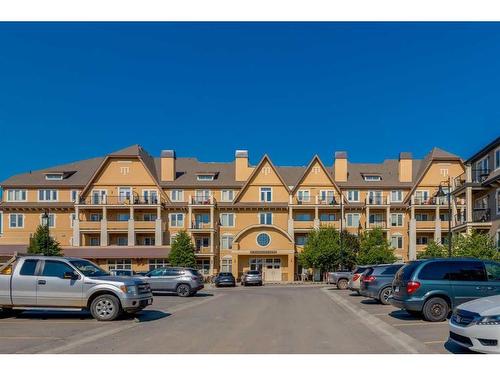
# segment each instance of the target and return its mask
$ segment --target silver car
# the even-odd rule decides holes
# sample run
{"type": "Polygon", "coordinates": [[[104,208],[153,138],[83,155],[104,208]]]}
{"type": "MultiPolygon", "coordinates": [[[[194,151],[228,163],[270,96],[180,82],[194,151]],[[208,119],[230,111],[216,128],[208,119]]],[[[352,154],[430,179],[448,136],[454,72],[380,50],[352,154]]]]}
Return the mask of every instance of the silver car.
{"type": "Polygon", "coordinates": [[[241,285],[245,286],[250,285],[257,285],[262,286],[263,284],[262,272],[256,270],[252,270],[243,274],[241,278],[241,285]]]}
{"type": "Polygon", "coordinates": [[[144,277],[150,285],[153,292],[174,292],[179,296],[184,297],[193,296],[200,290],[204,288],[203,276],[199,272],[198,270],[191,268],[167,267],[163,268],[158,268],[147,273],[144,277]]]}

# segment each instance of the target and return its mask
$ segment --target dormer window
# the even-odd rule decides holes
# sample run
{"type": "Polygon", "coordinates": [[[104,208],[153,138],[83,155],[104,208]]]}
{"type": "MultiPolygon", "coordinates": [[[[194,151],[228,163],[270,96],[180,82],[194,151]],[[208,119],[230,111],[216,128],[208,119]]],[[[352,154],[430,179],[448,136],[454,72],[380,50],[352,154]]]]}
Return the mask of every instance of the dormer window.
{"type": "Polygon", "coordinates": [[[197,180],[200,181],[213,181],[215,176],[215,174],[198,174],[197,176],[197,180]]]}
{"type": "Polygon", "coordinates": [[[367,181],[381,181],[382,179],[380,175],[363,175],[364,180],[367,181]]]}
{"type": "Polygon", "coordinates": [[[63,173],[49,173],[45,174],[45,179],[48,180],[63,180],[63,173]]]}

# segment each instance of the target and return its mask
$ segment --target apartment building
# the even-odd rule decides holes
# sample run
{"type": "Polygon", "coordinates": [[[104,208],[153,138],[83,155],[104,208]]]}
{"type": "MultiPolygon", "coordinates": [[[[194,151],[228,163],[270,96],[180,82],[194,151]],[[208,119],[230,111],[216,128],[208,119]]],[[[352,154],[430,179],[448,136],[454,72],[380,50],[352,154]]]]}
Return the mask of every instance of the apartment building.
{"type": "Polygon", "coordinates": [[[207,275],[220,271],[232,271],[238,278],[245,270],[263,269],[265,280],[292,281],[301,272],[296,257],[303,248],[309,231],[322,226],[341,227],[355,234],[381,227],[400,259],[413,259],[431,238],[439,242],[446,237],[448,229],[446,201],[435,197],[438,187],[449,177],[453,179],[466,171],[460,157],[434,147],[423,159],[414,159],[410,153],[401,153],[398,158],[374,164],[351,163],[346,152],[336,152],[335,157],[325,163],[315,155],[306,166],[275,166],[267,154],[255,165],[250,165],[247,151],[238,149],[232,162],[201,162],[194,158],[177,157],[172,150],[162,151],[160,157],[153,157],[137,144],[104,156],[13,176],[0,184],[4,191],[3,200],[0,204],[0,256],[7,256],[15,251],[24,251],[43,214],[48,214],[50,232],[62,245],[65,255],[88,258],[108,269],[119,268],[146,270],[166,265],[172,241],[180,230],[187,230],[195,244],[198,267],[207,275]]]}
{"type": "Polygon", "coordinates": [[[496,240],[497,245],[500,249],[500,136],[480,150],[465,162],[465,172],[452,180],[454,202],[459,202],[464,203],[461,209],[456,210],[454,224],[452,231],[458,233],[469,232],[473,229],[482,232],[487,233],[496,240]]]}

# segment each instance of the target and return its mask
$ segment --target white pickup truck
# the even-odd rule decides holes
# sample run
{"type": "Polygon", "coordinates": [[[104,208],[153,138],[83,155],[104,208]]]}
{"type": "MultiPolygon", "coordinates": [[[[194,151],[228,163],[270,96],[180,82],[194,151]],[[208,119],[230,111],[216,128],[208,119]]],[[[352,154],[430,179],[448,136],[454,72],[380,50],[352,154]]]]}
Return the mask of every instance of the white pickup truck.
{"type": "Polygon", "coordinates": [[[0,308],[5,313],[14,313],[25,310],[65,310],[72,309],[89,310],[94,318],[101,321],[110,321],[115,319],[123,313],[136,313],[152,303],[153,299],[150,286],[146,281],[137,278],[112,276],[90,261],[77,258],[38,256],[23,255],[14,257],[0,268],[0,308]]]}

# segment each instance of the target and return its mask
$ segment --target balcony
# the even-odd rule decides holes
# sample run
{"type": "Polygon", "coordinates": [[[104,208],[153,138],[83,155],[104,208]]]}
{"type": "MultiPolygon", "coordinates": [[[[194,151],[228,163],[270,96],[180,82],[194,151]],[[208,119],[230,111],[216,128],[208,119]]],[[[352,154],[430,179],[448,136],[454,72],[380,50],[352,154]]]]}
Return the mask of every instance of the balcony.
{"type": "Polygon", "coordinates": [[[134,226],[135,230],[146,230],[155,231],[156,225],[155,221],[134,221],[134,226]]]}
{"type": "Polygon", "coordinates": [[[368,228],[371,229],[377,229],[375,228],[385,229],[387,228],[387,224],[386,221],[376,221],[368,223],[368,228]]]}
{"type": "Polygon", "coordinates": [[[435,227],[436,225],[434,220],[417,220],[416,223],[416,229],[426,230],[425,229],[431,230],[435,230],[435,227]]]}
{"type": "Polygon", "coordinates": [[[79,223],[79,227],[80,231],[100,231],[101,227],[101,222],[99,221],[88,221],[84,220],[86,221],[80,221],[79,223]]]}
{"type": "Polygon", "coordinates": [[[107,229],[113,231],[127,231],[128,229],[128,221],[108,221],[107,224],[107,229]]]}
{"type": "Polygon", "coordinates": [[[149,197],[131,196],[133,197],[125,196],[89,196],[91,197],[81,198],[78,203],[79,205],[98,206],[131,206],[129,205],[154,206],[161,204],[159,197],[149,197]]]}
{"type": "Polygon", "coordinates": [[[190,205],[199,206],[208,206],[213,205],[216,203],[215,199],[213,195],[195,195],[189,197],[189,203],[190,205]]]}
{"type": "Polygon", "coordinates": [[[437,205],[446,205],[448,204],[447,199],[449,198],[445,197],[420,197],[414,196],[413,199],[413,205],[429,206],[430,205],[434,206],[437,205]]]}
{"type": "MultiPolygon", "coordinates": [[[[491,224],[491,210],[488,208],[474,208],[472,214],[472,223],[482,223],[491,224]]],[[[457,214],[455,217],[457,226],[458,225],[467,224],[467,215],[465,209],[461,214],[457,214]]]]}
{"type": "Polygon", "coordinates": [[[198,254],[211,254],[211,251],[210,246],[197,246],[196,244],[195,249],[195,253],[198,254]]]}
{"type": "Polygon", "coordinates": [[[214,230],[212,223],[208,222],[192,222],[189,228],[192,231],[197,232],[210,231],[214,230]]]}
{"type": "Polygon", "coordinates": [[[314,196],[293,197],[290,197],[290,204],[294,205],[305,206],[334,206],[340,204],[334,196],[330,195],[318,195],[314,196]]]}
{"type": "Polygon", "coordinates": [[[333,221],[321,221],[320,219],[320,227],[324,227],[333,228],[339,229],[340,227],[340,222],[339,220],[333,221]]]}
{"type": "Polygon", "coordinates": [[[314,220],[294,220],[294,229],[313,229],[314,227],[314,220]]]}
{"type": "Polygon", "coordinates": [[[388,198],[381,195],[368,195],[366,198],[366,204],[372,206],[376,206],[387,205],[388,203],[388,198]]]}

